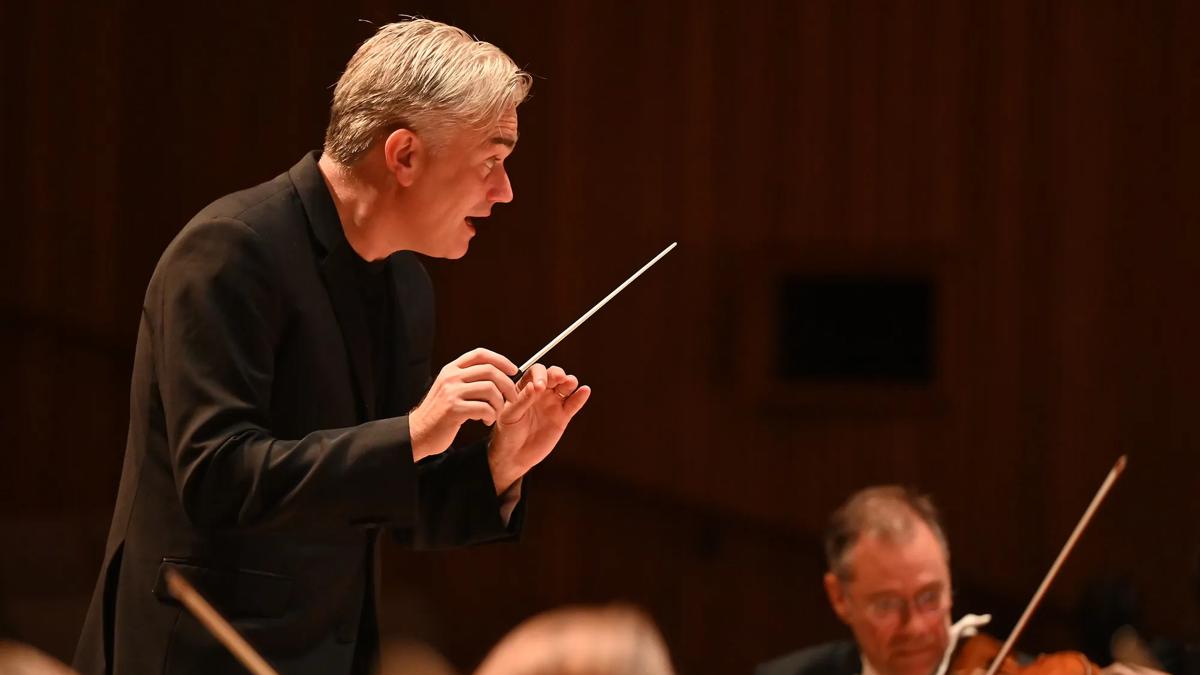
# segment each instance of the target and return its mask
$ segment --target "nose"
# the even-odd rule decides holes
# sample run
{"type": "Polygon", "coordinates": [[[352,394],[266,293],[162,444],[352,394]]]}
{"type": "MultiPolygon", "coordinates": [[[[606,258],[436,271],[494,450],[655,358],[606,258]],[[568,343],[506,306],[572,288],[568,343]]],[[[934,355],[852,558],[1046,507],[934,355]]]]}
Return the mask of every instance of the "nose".
{"type": "Polygon", "coordinates": [[[494,203],[508,203],[512,201],[514,195],[511,183],[503,164],[499,164],[496,171],[492,171],[492,183],[488,190],[487,197],[489,202],[494,203]]]}
{"type": "Polygon", "coordinates": [[[937,626],[945,619],[941,616],[935,613],[915,611],[911,606],[905,606],[898,617],[897,633],[912,636],[928,634],[937,630],[937,626]]]}

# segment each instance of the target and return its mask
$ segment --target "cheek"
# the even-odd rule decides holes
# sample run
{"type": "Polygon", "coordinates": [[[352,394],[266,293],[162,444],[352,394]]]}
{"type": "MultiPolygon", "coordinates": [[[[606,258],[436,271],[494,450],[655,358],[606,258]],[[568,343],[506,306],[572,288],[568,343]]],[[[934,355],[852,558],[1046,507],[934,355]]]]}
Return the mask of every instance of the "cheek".
{"type": "Polygon", "coordinates": [[[880,656],[880,652],[886,650],[895,633],[894,629],[884,626],[879,626],[869,622],[864,622],[856,626],[855,632],[860,642],[864,643],[864,646],[869,646],[870,651],[876,652],[875,657],[880,656]]]}
{"type": "Polygon", "coordinates": [[[897,636],[897,631],[895,627],[878,627],[874,629],[877,643],[882,646],[886,646],[891,644],[897,636]]]}

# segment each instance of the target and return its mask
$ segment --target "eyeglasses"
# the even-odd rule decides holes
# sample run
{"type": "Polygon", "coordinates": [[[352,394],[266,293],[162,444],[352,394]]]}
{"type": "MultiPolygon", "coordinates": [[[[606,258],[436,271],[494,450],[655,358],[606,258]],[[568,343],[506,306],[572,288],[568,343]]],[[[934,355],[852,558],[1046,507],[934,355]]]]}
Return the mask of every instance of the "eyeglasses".
{"type": "Polygon", "coordinates": [[[898,619],[907,611],[914,615],[919,614],[923,615],[941,612],[946,608],[949,595],[942,587],[923,591],[909,598],[891,594],[876,596],[863,603],[867,614],[872,619],[880,622],[893,621],[898,619]]]}

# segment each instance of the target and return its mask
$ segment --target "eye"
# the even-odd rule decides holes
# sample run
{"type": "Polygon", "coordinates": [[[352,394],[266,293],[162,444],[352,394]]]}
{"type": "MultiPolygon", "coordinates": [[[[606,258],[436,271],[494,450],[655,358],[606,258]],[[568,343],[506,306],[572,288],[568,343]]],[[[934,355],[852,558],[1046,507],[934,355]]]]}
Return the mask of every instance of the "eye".
{"type": "Polygon", "coordinates": [[[942,600],[942,593],[941,589],[930,589],[917,595],[914,601],[918,609],[925,611],[931,611],[936,609],[940,609],[942,600]]]}
{"type": "Polygon", "coordinates": [[[492,157],[485,160],[484,165],[488,172],[491,172],[495,167],[501,160],[497,157],[492,157]]]}
{"type": "Polygon", "coordinates": [[[883,617],[898,613],[905,603],[901,598],[894,596],[884,596],[872,600],[869,605],[872,612],[879,616],[883,617]]]}

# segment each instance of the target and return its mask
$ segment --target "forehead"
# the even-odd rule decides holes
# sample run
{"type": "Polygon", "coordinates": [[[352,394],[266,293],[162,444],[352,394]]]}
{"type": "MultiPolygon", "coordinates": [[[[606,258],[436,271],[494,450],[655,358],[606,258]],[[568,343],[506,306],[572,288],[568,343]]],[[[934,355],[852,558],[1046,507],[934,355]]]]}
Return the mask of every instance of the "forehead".
{"type": "Polygon", "coordinates": [[[510,108],[501,115],[492,129],[492,136],[504,138],[511,140],[515,142],[518,135],[518,122],[517,113],[515,108],[510,108]]]}
{"type": "Polygon", "coordinates": [[[451,143],[456,146],[473,153],[478,152],[494,152],[501,149],[511,150],[515,145],[518,139],[517,115],[514,108],[504,113],[490,126],[482,129],[474,128],[461,129],[456,132],[451,143]]]}
{"type": "Polygon", "coordinates": [[[439,145],[454,155],[466,154],[473,155],[492,153],[503,150],[512,150],[518,140],[517,119],[515,109],[511,109],[499,117],[495,123],[486,128],[457,127],[449,129],[441,143],[434,143],[435,146],[439,145]]]}
{"type": "Polygon", "coordinates": [[[948,583],[949,573],[944,554],[938,541],[926,525],[921,524],[914,528],[911,536],[895,540],[868,533],[859,538],[851,550],[848,562],[853,572],[853,584],[864,592],[869,593],[884,590],[910,591],[933,582],[948,583]]]}
{"type": "Polygon", "coordinates": [[[518,130],[516,110],[514,108],[503,113],[492,127],[484,132],[479,144],[488,151],[504,148],[511,151],[515,146],[518,139],[518,130]]]}

